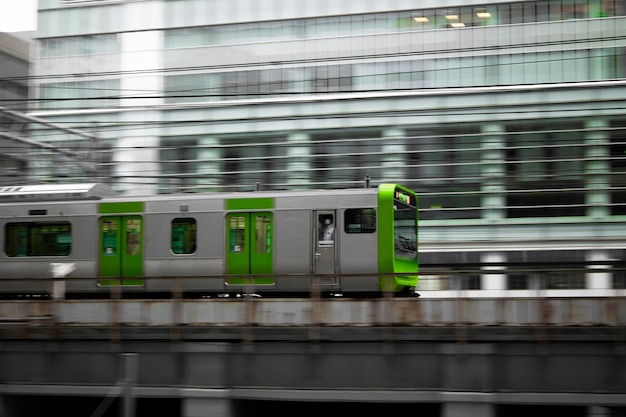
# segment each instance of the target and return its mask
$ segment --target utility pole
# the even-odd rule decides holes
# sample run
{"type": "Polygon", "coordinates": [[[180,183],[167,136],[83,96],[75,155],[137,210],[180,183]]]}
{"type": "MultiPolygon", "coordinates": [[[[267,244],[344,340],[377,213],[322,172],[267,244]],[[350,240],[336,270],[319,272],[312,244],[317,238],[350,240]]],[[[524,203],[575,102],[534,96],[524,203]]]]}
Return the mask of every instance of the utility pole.
{"type": "Polygon", "coordinates": [[[93,412],[90,417],[101,417],[115,399],[121,397],[120,408],[120,415],[123,417],[135,417],[135,399],[133,389],[137,382],[138,378],[138,354],[134,353],[123,353],[119,355],[121,359],[119,371],[123,376],[118,378],[117,383],[93,412]]]}
{"type": "Polygon", "coordinates": [[[138,376],[138,355],[135,353],[124,353],[121,354],[124,371],[123,384],[123,398],[121,406],[121,413],[122,417],[135,417],[135,399],[133,393],[133,389],[137,382],[138,376]]]}

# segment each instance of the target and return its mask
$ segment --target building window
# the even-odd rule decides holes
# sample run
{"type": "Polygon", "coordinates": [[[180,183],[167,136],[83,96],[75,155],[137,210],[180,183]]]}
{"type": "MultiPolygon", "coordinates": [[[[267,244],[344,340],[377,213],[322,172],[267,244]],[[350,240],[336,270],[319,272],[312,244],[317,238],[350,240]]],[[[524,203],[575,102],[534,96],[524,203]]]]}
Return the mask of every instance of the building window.
{"type": "Polygon", "coordinates": [[[507,274],[507,289],[512,290],[525,290],[529,289],[530,276],[528,274],[520,273],[515,273],[512,271],[507,274]]]}
{"type": "Polygon", "coordinates": [[[464,274],[459,276],[460,288],[462,290],[481,290],[480,282],[482,277],[478,274],[464,274]]]}
{"type": "Polygon", "coordinates": [[[614,120],[610,122],[610,168],[611,174],[610,179],[611,187],[610,191],[611,199],[611,215],[626,215],[626,190],[623,189],[626,184],[626,119],[614,120]]]}
{"type": "Polygon", "coordinates": [[[248,190],[254,188],[257,183],[264,189],[279,189],[283,188],[291,174],[287,171],[286,144],[286,138],[281,136],[252,136],[243,137],[237,136],[220,138],[220,148],[222,153],[220,182],[224,189],[230,189],[234,191],[243,189],[248,190]]]}
{"type": "Polygon", "coordinates": [[[470,218],[481,218],[481,203],[480,199],[482,154],[480,142],[481,138],[478,125],[448,128],[437,127],[421,130],[408,129],[406,133],[408,146],[407,185],[420,194],[420,219],[425,220],[436,220],[470,218]]]}
{"type": "Polygon", "coordinates": [[[580,265],[585,258],[585,251],[569,250],[548,250],[546,251],[529,251],[511,252],[507,254],[508,289],[525,289],[529,290],[542,289],[580,289],[585,288],[585,270],[573,270],[576,265],[580,265]]]}
{"type": "MultiPolygon", "coordinates": [[[[418,9],[396,12],[361,14],[265,22],[243,23],[187,28],[166,29],[164,37],[166,48],[178,48],[241,43],[253,43],[289,40],[323,38],[404,32],[408,31],[460,29],[476,26],[504,25],[575,19],[598,18],[624,15],[624,0],[541,0],[496,4],[479,4],[469,7],[418,9]]],[[[166,26],[184,26],[180,16],[184,16],[176,2],[166,2],[166,26]]],[[[197,11],[203,14],[204,9],[197,11]]]]}
{"type": "Polygon", "coordinates": [[[73,109],[119,107],[120,93],[120,79],[100,79],[102,80],[83,81],[56,83],[48,83],[40,85],[40,108],[43,110],[56,109],[73,109]]]}
{"type": "Polygon", "coordinates": [[[119,35],[120,34],[114,34],[88,35],[78,36],[40,39],[39,43],[41,48],[40,56],[44,58],[73,56],[78,55],[90,55],[119,53],[121,49],[119,35]]]}
{"type": "Polygon", "coordinates": [[[381,143],[379,131],[345,131],[341,132],[333,131],[312,134],[311,138],[313,154],[312,164],[313,172],[312,178],[316,186],[333,187],[352,187],[358,184],[362,184],[366,176],[374,177],[378,175],[380,161],[381,143]]]}
{"type": "Polygon", "coordinates": [[[499,55],[459,57],[436,56],[429,59],[391,60],[386,58],[341,65],[301,66],[222,72],[176,75],[165,75],[164,89],[165,103],[172,103],[276,97],[289,94],[304,93],[337,93],[341,92],[406,90],[428,88],[472,87],[481,86],[555,83],[613,79],[626,75],[626,55],[623,48],[605,48],[592,50],[554,51],[543,53],[503,53],[499,55]]]}
{"type": "Polygon", "coordinates": [[[332,65],[311,67],[310,72],[311,91],[315,93],[342,92],[350,92],[352,89],[352,65],[346,65],[332,65]]]}
{"type": "Polygon", "coordinates": [[[585,289],[585,276],[583,272],[560,272],[545,272],[540,275],[542,289],[585,289]]]}
{"type": "Polygon", "coordinates": [[[557,125],[539,125],[535,124],[507,126],[507,196],[507,217],[513,218],[526,217],[543,217],[582,216],[586,215],[584,184],[584,127],[582,123],[565,123],[557,125]]]}
{"type": "Polygon", "coordinates": [[[197,184],[198,139],[194,137],[168,138],[162,142],[160,150],[160,155],[162,179],[162,191],[167,192],[195,192],[197,184]]]}

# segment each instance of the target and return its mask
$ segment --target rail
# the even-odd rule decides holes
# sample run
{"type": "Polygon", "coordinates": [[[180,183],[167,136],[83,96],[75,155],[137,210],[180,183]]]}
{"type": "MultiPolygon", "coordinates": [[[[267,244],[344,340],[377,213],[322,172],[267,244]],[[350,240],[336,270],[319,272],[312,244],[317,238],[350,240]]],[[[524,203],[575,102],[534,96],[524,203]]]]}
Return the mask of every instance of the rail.
{"type": "MultiPolygon", "coordinates": [[[[340,283],[349,284],[351,280],[376,277],[381,278],[396,276],[420,276],[414,295],[429,298],[463,298],[486,297],[490,298],[553,297],[626,297],[626,261],[602,260],[573,262],[561,261],[548,263],[530,262],[512,262],[421,264],[419,272],[406,272],[390,274],[380,273],[285,274],[255,275],[213,275],[205,276],[97,277],[72,276],[75,270],[73,263],[51,263],[50,276],[31,278],[0,278],[0,299],[45,298],[49,297],[62,298],[76,294],[77,284],[83,283],[82,288],[90,288],[79,293],[79,297],[96,298],[143,298],[147,299],[185,297],[189,295],[187,285],[199,279],[211,283],[206,291],[196,290],[192,295],[199,298],[230,297],[261,294],[265,297],[321,297],[329,295],[368,298],[378,296],[371,293],[342,293],[340,283]],[[279,291],[277,287],[252,283],[264,281],[267,277],[278,280],[298,279],[300,287],[295,291],[291,290],[279,291]],[[140,281],[137,287],[112,285],[98,286],[98,282],[106,281],[110,284],[119,281],[140,281]],[[159,291],[148,291],[151,282],[158,282],[159,291]],[[23,289],[35,287],[42,289],[38,292],[27,293],[23,289]],[[250,284],[225,284],[227,280],[233,282],[247,280],[250,284]]],[[[394,294],[377,294],[385,297],[394,294]]],[[[193,285],[193,289],[203,286],[193,285]]]]}

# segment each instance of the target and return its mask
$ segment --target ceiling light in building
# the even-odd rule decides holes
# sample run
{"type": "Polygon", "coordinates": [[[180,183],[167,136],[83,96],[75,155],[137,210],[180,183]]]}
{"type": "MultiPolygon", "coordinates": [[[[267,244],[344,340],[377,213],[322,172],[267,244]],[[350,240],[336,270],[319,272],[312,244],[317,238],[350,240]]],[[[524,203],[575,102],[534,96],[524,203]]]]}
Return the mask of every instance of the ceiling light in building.
{"type": "Polygon", "coordinates": [[[450,23],[450,26],[454,28],[461,28],[465,27],[465,24],[461,22],[454,22],[450,23]]]}
{"type": "Polygon", "coordinates": [[[476,14],[477,17],[480,18],[490,18],[492,14],[485,9],[483,8],[481,9],[477,9],[476,14]]]}
{"type": "Polygon", "coordinates": [[[448,20],[457,20],[459,19],[458,15],[449,14],[444,17],[448,20]]]}
{"type": "Polygon", "coordinates": [[[429,21],[429,19],[427,17],[423,16],[417,16],[413,18],[414,21],[420,23],[425,23],[429,21]]]}

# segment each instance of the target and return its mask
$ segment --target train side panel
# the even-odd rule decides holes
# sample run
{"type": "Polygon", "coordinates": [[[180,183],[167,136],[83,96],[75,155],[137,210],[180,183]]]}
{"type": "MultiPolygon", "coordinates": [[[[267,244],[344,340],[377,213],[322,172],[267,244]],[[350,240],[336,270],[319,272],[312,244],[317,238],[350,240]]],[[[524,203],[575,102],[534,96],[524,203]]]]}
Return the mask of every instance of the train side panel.
{"type": "Polygon", "coordinates": [[[312,254],[312,240],[311,211],[302,209],[286,209],[275,211],[275,244],[274,253],[275,275],[293,275],[285,278],[277,277],[274,291],[288,292],[293,291],[308,291],[310,278],[312,254]]]}
{"type": "Polygon", "coordinates": [[[51,283],[42,279],[52,278],[54,267],[60,273],[65,267],[68,276],[78,278],[73,282],[68,279],[67,288],[87,288],[93,291],[94,283],[82,278],[94,278],[97,273],[96,257],[97,245],[93,238],[97,226],[94,215],[97,205],[90,201],[79,201],[70,203],[49,202],[6,204],[0,205],[0,230],[2,234],[0,241],[0,276],[4,278],[14,278],[23,280],[15,283],[4,281],[0,292],[51,292],[51,283]],[[41,253],[34,252],[33,229],[37,231],[42,240],[48,240],[45,251],[41,253]],[[42,278],[41,282],[36,280],[42,278]]]}
{"type": "Polygon", "coordinates": [[[338,224],[338,233],[339,255],[341,272],[348,275],[342,279],[341,288],[343,292],[375,292],[379,290],[378,277],[374,274],[378,269],[378,231],[376,227],[376,217],[378,213],[376,189],[371,189],[370,193],[360,195],[348,196],[343,200],[337,214],[338,224]],[[359,276],[362,272],[365,275],[359,276]]]}
{"type": "Polygon", "coordinates": [[[145,264],[146,286],[147,291],[171,291],[174,284],[186,291],[219,291],[223,289],[223,281],[210,276],[222,276],[224,272],[224,223],[223,200],[214,198],[200,198],[196,196],[183,201],[151,201],[146,203],[145,224],[145,264]],[[179,251],[175,248],[174,235],[176,222],[190,224],[195,227],[195,238],[194,247],[179,251]],[[153,279],[153,277],[163,277],[167,279],[153,279]]]}
{"type": "MultiPolygon", "coordinates": [[[[344,191],[339,190],[332,192],[322,191],[315,195],[311,195],[296,199],[285,197],[277,201],[277,223],[276,238],[278,242],[275,261],[277,274],[324,274],[320,282],[322,290],[336,292],[374,292],[378,290],[378,277],[371,273],[378,271],[378,246],[375,228],[364,233],[360,230],[348,229],[346,222],[346,212],[354,218],[360,213],[366,211],[375,217],[377,201],[376,188],[344,191]],[[320,240],[321,219],[333,219],[334,235],[331,240],[320,240]],[[328,256],[327,265],[318,264],[321,256],[328,256]],[[339,278],[343,274],[363,274],[365,275],[339,278]],[[335,273],[336,277],[328,276],[335,273]]],[[[288,278],[288,284],[282,281],[280,286],[285,289],[303,292],[310,288],[309,278],[288,278]]]]}
{"type": "MultiPolygon", "coordinates": [[[[341,286],[342,291],[347,292],[374,292],[379,291],[379,281],[378,276],[374,274],[378,269],[378,232],[374,227],[373,230],[361,231],[357,233],[349,232],[350,209],[340,210],[338,217],[339,249],[341,272],[349,275],[342,279],[341,286]],[[361,274],[365,274],[361,276],[354,276],[351,274],[361,274]]],[[[365,206],[357,210],[376,210],[375,205],[365,206]]]]}

